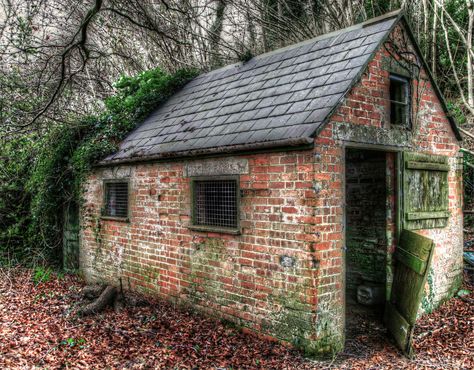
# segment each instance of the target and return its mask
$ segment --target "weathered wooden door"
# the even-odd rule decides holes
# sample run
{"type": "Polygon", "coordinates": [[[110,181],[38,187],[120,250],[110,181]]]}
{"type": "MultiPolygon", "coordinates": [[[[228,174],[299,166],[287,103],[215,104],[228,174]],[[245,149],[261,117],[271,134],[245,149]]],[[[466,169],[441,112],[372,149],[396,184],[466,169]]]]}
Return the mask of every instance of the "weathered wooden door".
{"type": "Polygon", "coordinates": [[[79,221],[79,208],[76,202],[69,202],[64,211],[63,240],[63,268],[66,270],[75,270],[79,268],[79,249],[80,245],[79,234],[80,230],[79,221]]]}
{"type": "Polygon", "coordinates": [[[432,240],[408,230],[403,230],[400,237],[399,244],[394,254],[394,259],[396,262],[395,270],[390,299],[386,305],[384,319],[386,326],[393,336],[400,349],[409,357],[413,355],[412,346],[412,337],[418,311],[423,296],[424,288],[431,261],[434,244],[432,240]]]}
{"type": "Polygon", "coordinates": [[[384,319],[388,329],[393,335],[400,349],[408,356],[412,356],[412,348],[411,344],[413,331],[419,307],[423,296],[425,283],[429,271],[433,249],[433,241],[410,230],[437,228],[446,227],[450,215],[449,210],[448,183],[449,162],[448,157],[409,152],[404,152],[402,157],[401,166],[402,188],[400,189],[399,218],[402,231],[393,258],[395,264],[390,299],[386,306],[384,319]]]}

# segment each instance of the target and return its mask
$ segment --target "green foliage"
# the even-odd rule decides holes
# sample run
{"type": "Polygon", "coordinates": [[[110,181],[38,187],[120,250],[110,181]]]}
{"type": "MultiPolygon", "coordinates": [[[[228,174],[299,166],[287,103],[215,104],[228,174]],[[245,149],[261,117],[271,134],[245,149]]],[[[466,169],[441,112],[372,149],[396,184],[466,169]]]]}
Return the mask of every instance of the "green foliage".
{"type": "MultiPolygon", "coordinates": [[[[474,206],[474,155],[473,155],[464,151],[463,156],[463,171],[464,193],[464,205],[465,209],[472,210],[474,206]]],[[[471,225],[473,220],[473,216],[469,214],[465,216],[465,225],[471,225]]]]}
{"type": "Polygon", "coordinates": [[[461,126],[467,123],[467,113],[463,112],[461,104],[456,104],[452,102],[447,102],[448,108],[454,119],[457,124],[461,126]]]}
{"type": "Polygon", "coordinates": [[[29,247],[23,245],[24,234],[31,219],[27,205],[31,202],[31,194],[25,191],[25,180],[29,177],[34,160],[32,155],[33,141],[30,137],[23,137],[0,146],[0,265],[4,265],[10,263],[17,263],[16,259],[24,257],[31,254],[29,247]]]}
{"type": "MultiPolygon", "coordinates": [[[[467,75],[467,52],[464,44],[461,39],[461,37],[454,27],[447,27],[447,34],[453,58],[453,64],[449,56],[448,49],[445,45],[446,39],[443,31],[437,32],[436,35],[439,45],[436,49],[436,80],[446,98],[462,108],[463,104],[460,98],[459,89],[453,74],[452,69],[456,70],[460,78],[460,83],[464,91],[467,92],[467,78],[462,78],[467,75]]],[[[467,29],[468,23],[468,8],[465,0],[445,0],[444,6],[451,19],[457,23],[461,29],[467,29]]],[[[432,42],[429,35],[421,35],[421,40],[422,44],[432,48],[432,42]]],[[[428,60],[432,60],[433,56],[430,51],[429,55],[425,55],[428,60]]],[[[434,14],[430,16],[434,19],[434,14]]]]}
{"type": "Polygon", "coordinates": [[[47,267],[38,266],[34,269],[32,279],[35,285],[37,285],[43,282],[47,282],[50,281],[51,277],[52,271],[51,269],[47,267]]]}
{"type": "Polygon", "coordinates": [[[369,0],[364,2],[363,3],[364,8],[366,15],[367,13],[367,18],[373,18],[387,13],[395,9],[400,9],[401,5],[400,1],[386,0],[369,0]]]}
{"type": "Polygon", "coordinates": [[[171,75],[157,68],[142,73],[135,77],[121,77],[115,86],[117,93],[105,101],[105,111],[97,115],[86,117],[75,124],[57,126],[45,133],[42,137],[28,136],[18,140],[0,144],[0,235],[0,260],[31,262],[38,260],[46,260],[50,262],[60,262],[61,252],[63,210],[65,205],[73,199],[80,202],[81,198],[81,185],[92,167],[97,161],[114,152],[122,139],[155,108],[195,75],[196,70],[181,70],[171,75]]]}
{"type": "Polygon", "coordinates": [[[85,338],[72,338],[72,337],[61,341],[60,344],[71,348],[77,346],[81,349],[85,348],[86,340],[85,338]]]}
{"type": "Polygon", "coordinates": [[[253,52],[249,49],[246,49],[240,56],[240,61],[245,62],[243,63],[247,62],[253,58],[255,56],[251,53],[253,52]]]}

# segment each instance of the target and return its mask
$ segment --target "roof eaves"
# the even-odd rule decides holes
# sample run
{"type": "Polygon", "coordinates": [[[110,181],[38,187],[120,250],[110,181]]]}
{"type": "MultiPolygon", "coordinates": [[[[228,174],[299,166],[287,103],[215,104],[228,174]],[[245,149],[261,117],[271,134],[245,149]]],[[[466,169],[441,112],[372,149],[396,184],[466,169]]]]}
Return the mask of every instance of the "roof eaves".
{"type": "Polygon", "coordinates": [[[314,139],[307,137],[294,138],[254,143],[215,147],[172,152],[165,152],[154,155],[137,156],[131,157],[114,159],[113,157],[109,159],[105,159],[94,165],[100,167],[112,166],[118,164],[126,164],[149,161],[163,161],[175,159],[179,159],[214,156],[224,155],[238,153],[240,154],[260,152],[282,151],[286,148],[290,150],[307,149],[314,147],[314,139]]]}

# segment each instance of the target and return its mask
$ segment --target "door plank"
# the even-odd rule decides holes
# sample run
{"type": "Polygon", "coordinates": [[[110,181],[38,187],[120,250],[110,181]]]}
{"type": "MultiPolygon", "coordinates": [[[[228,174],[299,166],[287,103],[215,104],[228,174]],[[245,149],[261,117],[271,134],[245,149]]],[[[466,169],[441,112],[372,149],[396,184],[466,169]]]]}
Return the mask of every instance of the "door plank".
{"type": "Polygon", "coordinates": [[[419,307],[422,299],[427,276],[430,267],[433,251],[434,244],[432,240],[409,230],[403,230],[400,237],[399,244],[395,252],[396,262],[395,271],[390,300],[387,304],[385,310],[384,319],[387,327],[394,337],[398,346],[408,356],[412,355],[412,350],[411,341],[419,307]]]}
{"type": "Polygon", "coordinates": [[[435,163],[423,162],[407,161],[406,164],[406,168],[409,169],[427,170],[432,171],[441,171],[448,172],[450,168],[448,164],[435,163]]]}
{"type": "Polygon", "coordinates": [[[449,211],[435,211],[437,212],[431,211],[433,212],[409,212],[405,215],[408,221],[421,220],[430,219],[447,218],[451,215],[449,211]]]}
{"type": "Polygon", "coordinates": [[[407,348],[409,340],[410,324],[406,320],[390,302],[388,302],[385,312],[385,317],[387,328],[392,334],[399,348],[407,348]]]}
{"type": "Polygon", "coordinates": [[[422,260],[416,256],[408,252],[401,248],[397,248],[396,252],[395,253],[395,258],[409,268],[410,268],[416,272],[420,275],[424,275],[423,274],[426,268],[426,263],[422,260]]]}

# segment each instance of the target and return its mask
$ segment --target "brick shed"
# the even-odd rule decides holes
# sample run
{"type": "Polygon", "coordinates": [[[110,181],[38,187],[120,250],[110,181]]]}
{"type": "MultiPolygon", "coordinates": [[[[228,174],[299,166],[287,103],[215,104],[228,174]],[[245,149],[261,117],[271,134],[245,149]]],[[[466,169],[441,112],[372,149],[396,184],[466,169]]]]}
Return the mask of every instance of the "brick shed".
{"type": "Polygon", "coordinates": [[[88,281],[105,281],[154,294],[232,322],[248,330],[289,342],[315,355],[340,351],[354,313],[362,309],[380,316],[385,312],[385,323],[403,350],[409,352],[410,336],[417,314],[432,310],[460,287],[462,266],[462,188],[459,149],[460,136],[402,14],[394,13],[198,76],[157,109],[125,139],[116,153],[104,159],[95,169],[85,185],[85,204],[81,211],[80,267],[88,281]]]}

